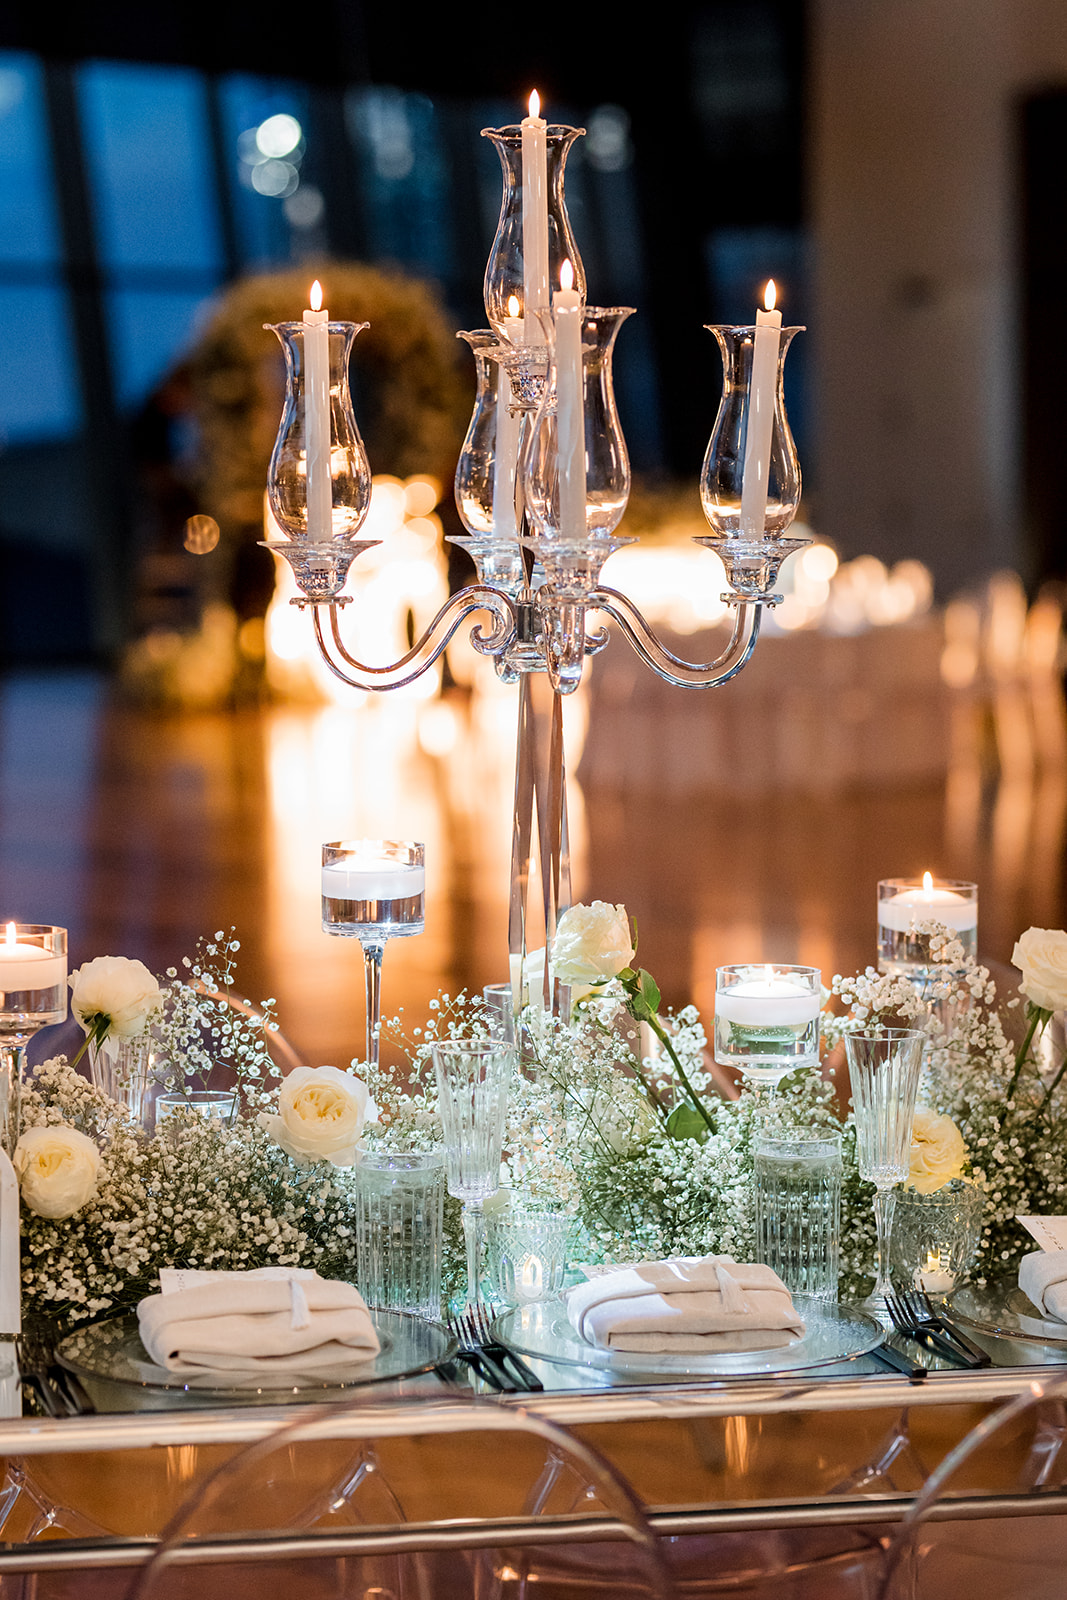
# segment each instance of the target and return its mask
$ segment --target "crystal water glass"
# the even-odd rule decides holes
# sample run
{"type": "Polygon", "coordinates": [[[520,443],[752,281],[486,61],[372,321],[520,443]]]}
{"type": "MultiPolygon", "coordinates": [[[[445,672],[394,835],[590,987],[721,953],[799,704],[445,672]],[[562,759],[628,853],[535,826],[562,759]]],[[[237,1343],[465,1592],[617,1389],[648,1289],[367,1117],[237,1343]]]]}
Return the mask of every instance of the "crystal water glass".
{"type": "Polygon", "coordinates": [[[10,921],[0,926],[0,1146],[11,1156],[20,1134],[20,1095],[26,1043],[39,1029],[62,1022],[67,1014],[67,930],[63,927],[10,921]]]}
{"type": "Polygon", "coordinates": [[[329,934],[359,939],[364,955],[366,998],[366,1062],[377,1065],[379,1055],[381,966],[387,939],[422,934],[425,920],[425,880],[424,847],[421,843],[381,839],[352,839],[322,845],[322,929],[329,934]]]}
{"type": "Polygon", "coordinates": [[[877,1233],[877,1268],[874,1289],[863,1305],[886,1321],[885,1295],[889,1289],[889,1246],[895,1198],[894,1190],[908,1175],[913,1120],[926,1037],[922,1031],[888,1028],[878,1033],[846,1034],[845,1044],[852,1094],[859,1176],[875,1184],[874,1208],[877,1233]]]}
{"type": "Polygon", "coordinates": [[[754,1153],[757,1243],[757,1260],[773,1268],[791,1292],[835,1301],[838,1294],[842,1164],[840,1132],[798,1130],[757,1136],[754,1153]]]}
{"type": "Polygon", "coordinates": [[[369,1307],[411,1313],[435,1321],[441,1314],[443,1236],[443,1210],[445,1187],[444,1158],[440,1151],[362,1150],[357,1155],[355,1171],[355,1221],[358,1287],[369,1307]]]}
{"type": "Polygon", "coordinates": [[[515,1058],[514,1046],[493,1038],[438,1041],[432,1047],[444,1141],[448,1192],[462,1201],[467,1265],[467,1304],[474,1307],[479,1303],[481,1264],[484,1246],[484,1201],[498,1190],[508,1089],[515,1058]]]}
{"type": "Polygon", "coordinates": [[[731,964],[717,969],[714,1050],[716,1062],[736,1068],[753,1087],[774,1090],[781,1079],[799,1068],[818,1064],[821,969],[780,963],[731,964]]]}

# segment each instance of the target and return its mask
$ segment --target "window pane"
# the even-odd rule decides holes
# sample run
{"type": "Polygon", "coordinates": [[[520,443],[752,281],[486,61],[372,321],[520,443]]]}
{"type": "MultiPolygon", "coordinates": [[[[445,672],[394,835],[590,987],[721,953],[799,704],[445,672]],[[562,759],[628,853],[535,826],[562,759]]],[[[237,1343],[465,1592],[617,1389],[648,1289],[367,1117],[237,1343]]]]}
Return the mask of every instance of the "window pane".
{"type": "Polygon", "coordinates": [[[138,407],[193,345],[198,327],[198,313],[210,303],[210,297],[194,293],[120,290],[109,294],[107,301],[119,403],[127,410],[138,407]]]}
{"type": "Polygon", "coordinates": [[[199,271],[212,276],[221,269],[220,235],[211,178],[212,173],[203,84],[198,75],[187,70],[92,62],[79,71],[79,89],[102,260],[108,267],[199,271]]]}
{"type": "Polygon", "coordinates": [[[0,387],[0,442],[7,444],[67,436],[75,431],[80,423],[80,404],[71,369],[71,334],[65,294],[55,287],[2,285],[0,289],[0,369],[5,377],[0,387]]]}
{"type": "Polygon", "coordinates": [[[415,271],[448,280],[453,263],[447,165],[434,105],[427,97],[393,88],[352,89],[346,98],[346,118],[351,139],[358,151],[374,257],[395,261],[415,271]]]}
{"type": "Polygon", "coordinates": [[[0,260],[7,262],[38,263],[54,261],[58,254],[58,238],[51,168],[49,162],[40,65],[32,58],[0,51],[0,260]]]}
{"type": "Polygon", "coordinates": [[[308,185],[302,169],[306,134],[309,123],[310,98],[306,88],[282,81],[235,75],[224,80],[221,92],[222,118],[227,146],[226,158],[235,181],[232,190],[241,255],[250,265],[265,266],[287,263],[303,254],[312,242],[321,248],[319,237],[311,238],[322,222],[322,199],[317,188],[308,185]]]}

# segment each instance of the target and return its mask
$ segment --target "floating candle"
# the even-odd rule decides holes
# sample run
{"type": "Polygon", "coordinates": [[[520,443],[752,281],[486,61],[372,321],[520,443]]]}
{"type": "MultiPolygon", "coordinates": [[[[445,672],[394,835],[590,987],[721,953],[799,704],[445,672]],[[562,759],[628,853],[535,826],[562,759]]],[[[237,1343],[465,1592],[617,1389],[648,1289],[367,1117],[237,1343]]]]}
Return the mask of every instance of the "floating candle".
{"type": "MultiPolygon", "coordinates": [[[[881,926],[895,932],[906,932],[918,922],[935,920],[956,932],[966,932],[976,928],[978,917],[977,893],[967,893],[941,885],[934,886],[931,873],[925,872],[921,885],[909,886],[878,901],[878,918],[881,926]]],[[[965,884],[964,889],[973,891],[973,886],[965,884]]]]}
{"type": "Polygon", "coordinates": [[[4,940],[0,942],[0,993],[38,991],[65,985],[67,974],[66,956],[17,938],[17,923],[8,922],[4,940]]]}

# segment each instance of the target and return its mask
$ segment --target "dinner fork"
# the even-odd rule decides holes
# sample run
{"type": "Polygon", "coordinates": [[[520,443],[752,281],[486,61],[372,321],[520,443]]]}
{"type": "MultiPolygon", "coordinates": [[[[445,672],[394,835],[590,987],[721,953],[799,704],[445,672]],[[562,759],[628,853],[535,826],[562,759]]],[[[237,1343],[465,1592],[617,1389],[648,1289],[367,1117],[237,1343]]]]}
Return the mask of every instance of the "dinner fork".
{"type": "Polygon", "coordinates": [[[446,1320],[449,1331],[457,1344],[459,1357],[469,1363],[477,1374],[498,1391],[517,1392],[522,1386],[512,1378],[502,1363],[494,1357],[492,1353],[481,1346],[477,1336],[462,1318],[458,1318],[449,1313],[446,1320]]]}
{"type": "Polygon", "coordinates": [[[479,1347],[490,1354],[515,1375],[522,1387],[529,1391],[542,1391],[544,1385],[525,1361],[507,1346],[494,1337],[492,1327],[484,1307],[480,1303],[467,1311],[466,1320],[476,1337],[479,1347]]]}
{"type": "Polygon", "coordinates": [[[890,1290],[885,1295],[886,1306],[893,1324],[897,1331],[937,1351],[962,1365],[973,1368],[986,1363],[980,1362],[953,1342],[947,1335],[934,1328],[922,1325],[912,1313],[898,1292],[890,1290]]]}
{"type": "Polygon", "coordinates": [[[992,1359],[987,1352],[967,1338],[948,1317],[935,1309],[926,1292],[918,1290],[901,1290],[900,1296],[909,1312],[914,1318],[918,1325],[941,1333],[974,1358],[975,1363],[981,1365],[992,1365],[992,1359]]]}

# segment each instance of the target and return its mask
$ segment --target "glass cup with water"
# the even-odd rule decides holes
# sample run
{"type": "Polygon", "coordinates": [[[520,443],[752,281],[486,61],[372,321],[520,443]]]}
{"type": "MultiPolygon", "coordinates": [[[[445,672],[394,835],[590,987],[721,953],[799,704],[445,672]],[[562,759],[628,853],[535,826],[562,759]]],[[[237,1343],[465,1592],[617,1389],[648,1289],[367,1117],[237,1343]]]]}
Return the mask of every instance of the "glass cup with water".
{"type": "Polygon", "coordinates": [[[775,1270],[791,1293],[832,1300],[837,1298],[840,1242],[840,1208],[842,1165],[840,1133],[830,1130],[776,1132],[757,1135],[754,1154],[757,1242],[757,1259],[775,1270]]]}

